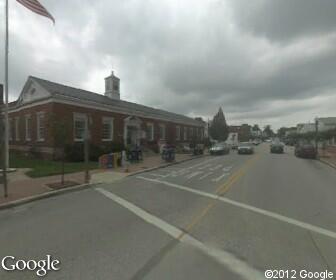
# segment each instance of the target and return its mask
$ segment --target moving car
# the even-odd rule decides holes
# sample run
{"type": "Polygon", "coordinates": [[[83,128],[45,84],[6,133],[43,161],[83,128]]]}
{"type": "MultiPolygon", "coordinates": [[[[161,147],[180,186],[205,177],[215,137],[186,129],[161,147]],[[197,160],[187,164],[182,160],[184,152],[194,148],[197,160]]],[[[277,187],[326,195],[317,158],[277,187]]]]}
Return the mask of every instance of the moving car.
{"type": "Polygon", "coordinates": [[[317,153],[316,149],[314,145],[310,143],[300,143],[295,146],[295,150],[294,152],[295,156],[305,158],[311,158],[315,159],[317,157],[317,153]]]}
{"type": "Polygon", "coordinates": [[[284,151],[284,145],[280,142],[273,142],[270,146],[270,152],[273,153],[283,153],[284,151]]]}
{"type": "Polygon", "coordinates": [[[254,149],[252,145],[254,145],[250,142],[243,142],[239,143],[237,150],[238,148],[238,154],[252,154],[254,153],[254,149]]]}
{"type": "Polygon", "coordinates": [[[211,155],[219,155],[228,154],[230,151],[230,146],[225,143],[219,143],[215,144],[215,145],[211,147],[209,151],[211,155]]]}

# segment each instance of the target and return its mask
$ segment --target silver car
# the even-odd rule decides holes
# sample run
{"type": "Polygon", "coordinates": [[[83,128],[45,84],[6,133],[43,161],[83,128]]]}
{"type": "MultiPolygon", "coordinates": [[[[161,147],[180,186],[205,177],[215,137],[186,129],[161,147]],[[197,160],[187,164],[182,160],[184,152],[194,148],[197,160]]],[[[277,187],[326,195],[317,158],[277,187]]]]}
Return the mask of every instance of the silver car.
{"type": "Polygon", "coordinates": [[[249,142],[242,142],[238,144],[238,154],[253,154],[254,152],[253,143],[249,142]]]}

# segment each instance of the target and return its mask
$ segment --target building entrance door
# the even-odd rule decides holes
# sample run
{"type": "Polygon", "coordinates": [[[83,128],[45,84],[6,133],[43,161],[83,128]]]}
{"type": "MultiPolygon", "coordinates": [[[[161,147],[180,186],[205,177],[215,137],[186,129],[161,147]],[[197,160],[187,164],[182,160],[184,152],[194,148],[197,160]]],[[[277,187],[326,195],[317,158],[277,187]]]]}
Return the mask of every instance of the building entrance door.
{"type": "Polygon", "coordinates": [[[138,128],[135,126],[127,126],[127,127],[126,144],[134,146],[138,144],[138,128]]]}

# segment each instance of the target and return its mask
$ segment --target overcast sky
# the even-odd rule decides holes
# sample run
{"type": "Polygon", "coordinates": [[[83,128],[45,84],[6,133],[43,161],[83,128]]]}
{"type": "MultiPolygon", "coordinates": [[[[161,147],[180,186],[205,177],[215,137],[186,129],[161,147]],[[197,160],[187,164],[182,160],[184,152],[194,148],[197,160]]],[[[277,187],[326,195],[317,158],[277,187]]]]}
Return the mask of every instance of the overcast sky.
{"type": "MultiPolygon", "coordinates": [[[[191,116],[212,117],[221,105],[229,124],[257,123],[263,126],[269,123],[275,128],[311,121],[317,116],[336,116],[336,0],[312,0],[189,0],[95,0],[40,0],[57,21],[55,27],[49,19],[34,14],[13,0],[9,0],[10,4],[10,101],[17,98],[28,76],[31,75],[104,94],[104,79],[113,69],[121,79],[121,98],[191,116]]],[[[0,19],[4,18],[4,1],[0,1],[0,19]]],[[[1,43],[0,66],[4,61],[4,44],[1,43]]],[[[4,21],[0,26],[1,38],[4,38],[4,21]]],[[[4,69],[1,65],[0,82],[4,80],[4,69]]]]}

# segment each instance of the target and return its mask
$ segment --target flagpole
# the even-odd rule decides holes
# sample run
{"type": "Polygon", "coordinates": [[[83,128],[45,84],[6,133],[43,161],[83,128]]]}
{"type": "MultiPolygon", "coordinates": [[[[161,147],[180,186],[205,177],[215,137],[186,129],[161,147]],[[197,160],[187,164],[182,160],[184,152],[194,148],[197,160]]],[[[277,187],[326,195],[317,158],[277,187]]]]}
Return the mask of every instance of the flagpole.
{"type": "Polygon", "coordinates": [[[4,147],[5,153],[5,169],[6,171],[9,167],[9,133],[8,112],[8,86],[9,82],[8,75],[8,65],[9,45],[9,39],[8,32],[9,34],[8,27],[8,19],[9,17],[8,12],[9,10],[8,5],[8,0],[6,0],[6,4],[5,9],[6,9],[5,14],[5,18],[6,24],[5,22],[6,27],[5,34],[5,104],[5,108],[4,112],[5,118],[4,147]]]}
{"type": "Polygon", "coordinates": [[[2,140],[3,138],[3,152],[1,161],[2,161],[3,176],[4,194],[4,198],[8,197],[8,191],[7,170],[9,166],[9,154],[8,131],[9,133],[8,126],[8,0],[5,0],[5,82],[4,80],[5,88],[4,86],[5,93],[5,103],[3,107],[4,109],[4,134],[2,140]]]}

